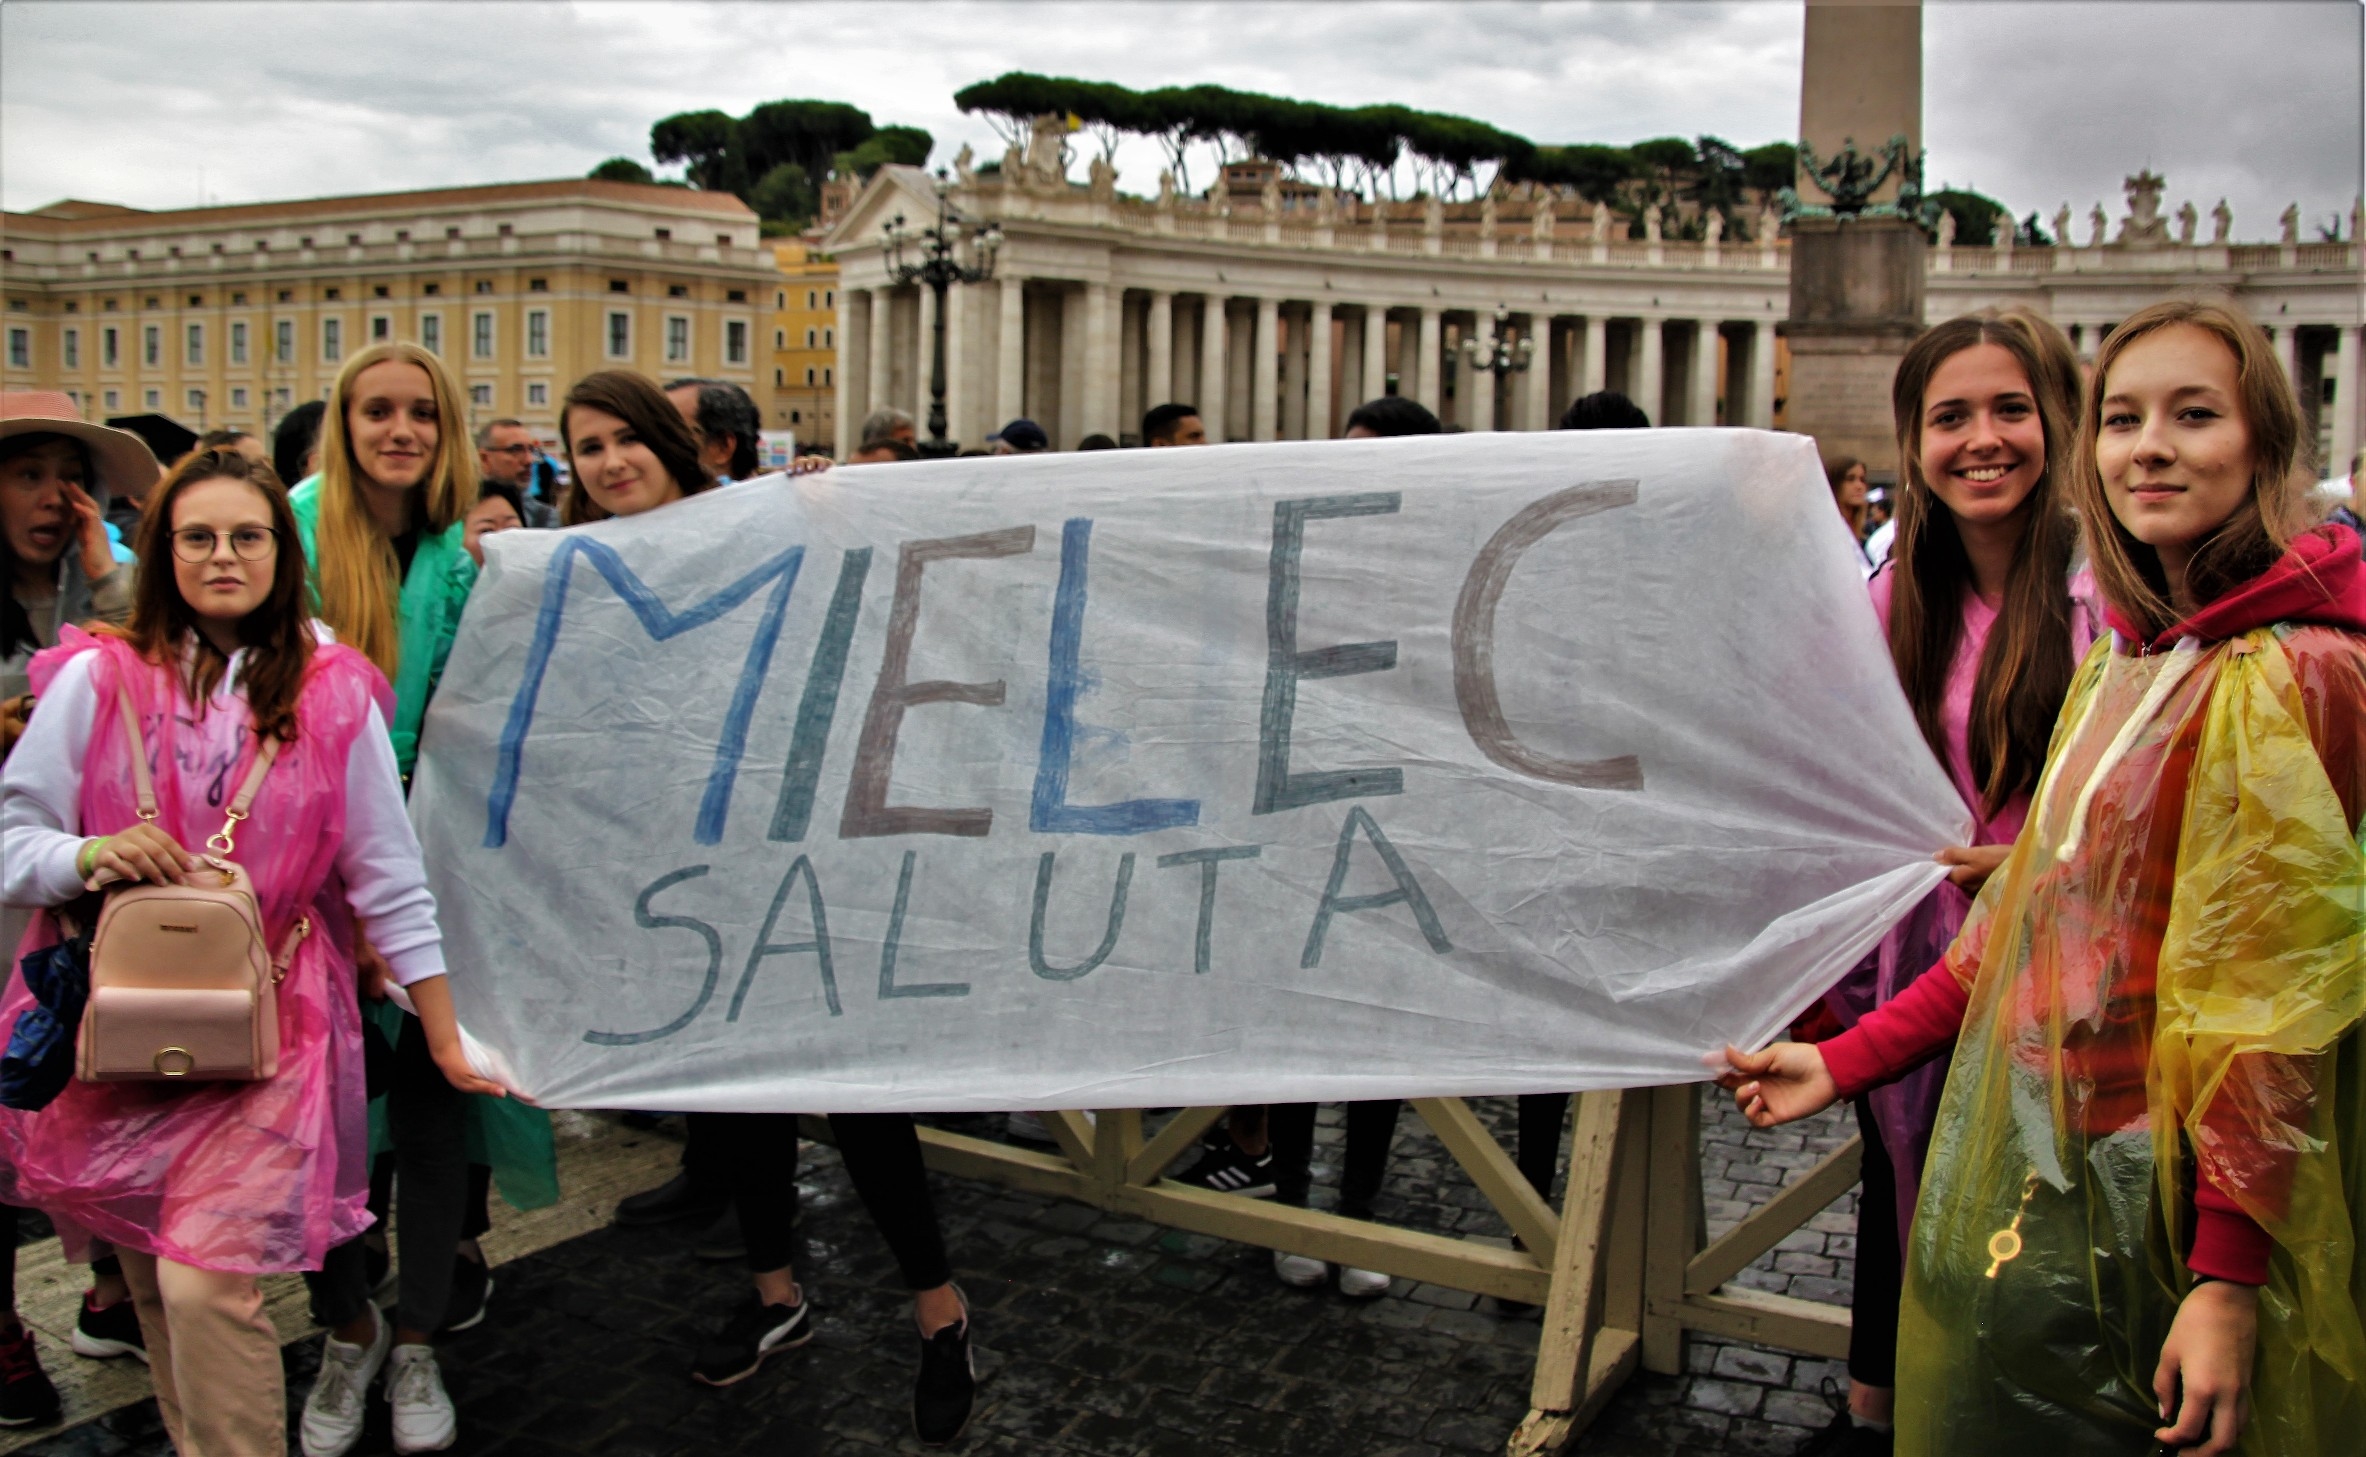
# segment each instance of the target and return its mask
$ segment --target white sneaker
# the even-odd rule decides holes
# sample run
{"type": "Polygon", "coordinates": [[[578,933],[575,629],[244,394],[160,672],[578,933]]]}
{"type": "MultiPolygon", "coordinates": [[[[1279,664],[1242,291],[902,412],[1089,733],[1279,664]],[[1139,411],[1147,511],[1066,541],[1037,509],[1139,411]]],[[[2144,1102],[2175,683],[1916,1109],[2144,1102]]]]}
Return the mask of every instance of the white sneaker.
{"type": "Polygon", "coordinates": [[[456,1438],[456,1412],[442,1382],[433,1347],[419,1343],[395,1346],[387,1364],[387,1392],[391,1407],[394,1451],[404,1454],[445,1450],[456,1438]]]}
{"type": "Polygon", "coordinates": [[[1302,1255],[1292,1254],[1276,1250],[1273,1257],[1274,1274],[1285,1284],[1297,1288],[1308,1289],[1322,1286],[1328,1278],[1328,1265],[1323,1261],[1302,1255]]]}
{"type": "Polygon", "coordinates": [[[389,1321],[372,1306],[378,1329],[368,1345],[344,1343],[331,1336],[325,1337],[318,1375],[306,1400],[301,1421],[301,1446],[305,1457],[340,1457],[356,1443],[363,1429],[368,1387],[386,1361],[393,1334],[389,1321]]]}
{"type": "Polygon", "coordinates": [[[1392,1278],[1383,1272],[1351,1267],[1342,1267],[1339,1280],[1339,1289],[1344,1296],[1357,1299],[1372,1299],[1386,1294],[1391,1287],[1392,1278]]]}

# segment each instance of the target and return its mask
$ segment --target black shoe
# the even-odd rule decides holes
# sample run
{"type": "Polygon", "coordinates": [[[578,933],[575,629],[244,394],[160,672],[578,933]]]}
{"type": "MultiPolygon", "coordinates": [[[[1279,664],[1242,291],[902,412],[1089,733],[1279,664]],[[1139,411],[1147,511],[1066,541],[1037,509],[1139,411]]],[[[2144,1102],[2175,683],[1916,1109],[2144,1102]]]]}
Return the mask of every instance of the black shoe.
{"type": "Polygon", "coordinates": [[[965,1303],[964,1318],[921,1340],[920,1366],[914,1390],[913,1409],[915,1432],[921,1443],[933,1446],[946,1445],[960,1436],[972,1414],[977,1384],[970,1338],[970,1322],[965,1303]]]}
{"type": "Polygon", "coordinates": [[[727,1207],[728,1200],[722,1195],[695,1184],[687,1173],[681,1173],[656,1188],[623,1199],[616,1208],[613,1223],[623,1227],[643,1227],[696,1219],[711,1220],[727,1207]]]}
{"type": "Polygon", "coordinates": [[[61,1417],[59,1396],[40,1364],[35,1350],[33,1333],[20,1325],[15,1332],[0,1336],[0,1428],[53,1423],[61,1417]]]}
{"type": "Polygon", "coordinates": [[[148,1360],[134,1302],[127,1298],[107,1307],[93,1307],[90,1292],[86,1292],[69,1346],[78,1355],[93,1359],[108,1359],[124,1356],[134,1357],[144,1363],[148,1360]]]}
{"type": "Polygon", "coordinates": [[[795,1305],[764,1304],[753,1292],[699,1348],[691,1373],[694,1380],[715,1387],[730,1386],[755,1372],[767,1354],[804,1345],[812,1336],[808,1302],[801,1300],[795,1305]]]}
{"type": "Polygon", "coordinates": [[[450,1335],[468,1330],[482,1323],[494,1285],[488,1266],[456,1252],[445,1323],[437,1334],[450,1335]]]}
{"type": "Polygon", "coordinates": [[[735,1207],[726,1207],[710,1226],[693,1243],[693,1253],[699,1259],[720,1262],[744,1259],[747,1248],[735,1207]]]}
{"type": "Polygon", "coordinates": [[[1272,1153],[1251,1157],[1228,1139],[1209,1147],[1188,1171],[1179,1176],[1179,1181],[1214,1191],[1254,1198],[1271,1198],[1277,1193],[1272,1153]]]}
{"type": "Polygon", "coordinates": [[[1894,1450],[1894,1432],[1856,1425],[1846,1408],[1836,1413],[1832,1421],[1793,1451],[1793,1457],[1891,1457],[1894,1450]]]}

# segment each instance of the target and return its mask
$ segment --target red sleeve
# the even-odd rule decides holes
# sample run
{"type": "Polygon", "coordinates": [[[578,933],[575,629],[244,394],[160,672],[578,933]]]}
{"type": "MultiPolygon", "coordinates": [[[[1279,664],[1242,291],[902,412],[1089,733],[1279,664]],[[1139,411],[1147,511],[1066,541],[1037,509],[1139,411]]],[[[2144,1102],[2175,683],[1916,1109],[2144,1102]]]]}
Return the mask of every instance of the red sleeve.
{"type": "Polygon", "coordinates": [[[1819,1045],[1842,1099],[1853,1098],[1875,1086],[1890,1082],[1950,1049],[1960,1032],[1968,1003],[1968,992],[1943,962],[1922,974],[1899,995],[1862,1018],[1853,1029],[1819,1045]]]}
{"type": "Polygon", "coordinates": [[[2205,1178],[2197,1180],[2195,1192],[2195,1236],[2186,1266],[2195,1274],[2253,1286],[2267,1284],[2272,1237],[2232,1199],[2205,1178]]]}

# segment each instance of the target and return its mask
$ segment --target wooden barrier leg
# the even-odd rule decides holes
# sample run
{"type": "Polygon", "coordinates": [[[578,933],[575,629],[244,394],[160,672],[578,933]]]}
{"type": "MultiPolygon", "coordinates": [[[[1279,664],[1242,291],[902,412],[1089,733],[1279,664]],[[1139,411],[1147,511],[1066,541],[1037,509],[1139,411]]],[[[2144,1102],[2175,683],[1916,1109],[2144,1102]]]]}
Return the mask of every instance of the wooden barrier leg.
{"type": "Polygon", "coordinates": [[[1704,1233],[1698,1181],[1699,1088],[1695,1085],[1674,1085],[1639,1094],[1650,1100],[1645,1258],[1644,1267],[1646,1310],[1642,1323],[1642,1365],[1659,1374],[1682,1374],[1684,1322],[1664,1312],[1684,1299],[1686,1268],[1701,1246],[1704,1233]]]}
{"type": "Polygon", "coordinates": [[[1634,1367],[1639,1340],[1635,1332],[1601,1324],[1606,1260],[1611,1248],[1619,1201],[1614,1177],[1620,1165],[1629,1093],[1610,1091],[1583,1094],[1579,1099],[1568,1184],[1548,1301],[1544,1308],[1529,1414],[1507,1444],[1508,1457],[1543,1457],[1561,1451],[1589,1421],[1634,1367]]]}

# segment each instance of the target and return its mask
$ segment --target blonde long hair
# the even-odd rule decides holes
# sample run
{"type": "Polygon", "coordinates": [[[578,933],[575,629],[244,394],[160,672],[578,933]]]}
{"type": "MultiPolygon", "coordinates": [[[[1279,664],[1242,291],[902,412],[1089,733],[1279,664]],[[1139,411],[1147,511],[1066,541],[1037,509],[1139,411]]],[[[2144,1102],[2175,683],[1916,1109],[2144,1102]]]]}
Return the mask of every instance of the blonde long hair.
{"type": "Polygon", "coordinates": [[[392,542],[381,533],[363,498],[363,478],[353,457],[347,415],[355,382],[362,371],[387,361],[415,364],[427,375],[437,411],[438,442],[429,471],[420,488],[418,518],[423,534],[441,533],[463,517],[478,495],[477,467],[458,385],[438,356],[412,342],[386,342],[367,347],[346,359],[329,394],[322,424],[319,508],[316,526],[314,580],[320,615],[343,643],[362,652],[392,680],[401,654],[398,606],[400,567],[392,542]]]}

